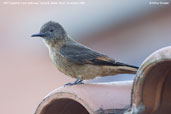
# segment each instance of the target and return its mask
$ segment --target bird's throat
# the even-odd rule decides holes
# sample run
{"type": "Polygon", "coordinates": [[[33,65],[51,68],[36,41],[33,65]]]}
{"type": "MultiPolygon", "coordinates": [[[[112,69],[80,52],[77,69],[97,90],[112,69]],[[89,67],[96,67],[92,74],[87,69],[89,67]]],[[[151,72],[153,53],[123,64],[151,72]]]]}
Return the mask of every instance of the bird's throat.
{"type": "Polygon", "coordinates": [[[43,41],[47,48],[59,48],[64,45],[64,42],[60,41],[51,41],[44,39],[43,40],[43,41]]]}

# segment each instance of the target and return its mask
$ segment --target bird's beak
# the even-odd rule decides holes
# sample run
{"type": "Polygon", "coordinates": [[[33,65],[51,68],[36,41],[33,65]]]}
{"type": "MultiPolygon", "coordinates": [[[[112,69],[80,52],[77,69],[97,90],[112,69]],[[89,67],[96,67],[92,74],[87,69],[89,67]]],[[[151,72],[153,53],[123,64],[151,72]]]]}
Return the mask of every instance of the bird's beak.
{"type": "Polygon", "coordinates": [[[44,33],[37,33],[39,34],[34,34],[30,36],[32,37],[44,37],[48,34],[44,33]]]}

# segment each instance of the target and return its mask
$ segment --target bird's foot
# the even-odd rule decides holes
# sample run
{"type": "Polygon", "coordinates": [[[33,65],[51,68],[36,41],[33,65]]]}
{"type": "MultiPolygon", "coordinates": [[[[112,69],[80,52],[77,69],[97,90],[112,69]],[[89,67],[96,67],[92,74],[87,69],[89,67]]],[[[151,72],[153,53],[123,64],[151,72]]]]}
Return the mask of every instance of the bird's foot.
{"type": "Polygon", "coordinates": [[[80,84],[84,84],[82,81],[84,80],[80,80],[79,77],[75,82],[71,83],[68,83],[63,86],[71,86],[80,84]]]}

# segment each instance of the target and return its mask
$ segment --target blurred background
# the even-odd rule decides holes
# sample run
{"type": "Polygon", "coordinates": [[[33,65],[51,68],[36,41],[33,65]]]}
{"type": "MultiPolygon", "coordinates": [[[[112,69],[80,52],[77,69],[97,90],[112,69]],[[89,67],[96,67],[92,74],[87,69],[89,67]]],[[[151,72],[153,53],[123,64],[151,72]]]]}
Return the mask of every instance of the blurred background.
{"type": "MultiPolygon", "coordinates": [[[[17,4],[15,0],[5,1],[1,0],[0,9],[0,94],[0,105],[2,114],[33,114],[36,108],[45,95],[56,88],[70,82],[76,80],[68,77],[58,71],[50,60],[48,55],[48,51],[40,38],[30,38],[31,35],[39,32],[41,26],[46,22],[51,20],[59,22],[66,30],[70,36],[79,42],[84,44],[95,50],[108,55],[114,58],[118,61],[138,66],[153,52],[163,47],[170,46],[171,42],[171,0],[160,0],[162,1],[154,0],[125,0],[121,2],[120,0],[101,0],[100,2],[97,0],[72,0],[68,1],[64,0],[50,0],[54,2],[58,2],[58,4],[54,4],[40,3],[41,2],[48,2],[44,0],[39,1],[37,0],[22,0],[23,4],[17,4]],[[31,4],[26,4],[29,2],[35,2],[40,4],[31,4]]],[[[111,81],[132,80],[136,75],[120,75],[116,76],[111,76],[104,78],[99,78],[89,82],[106,82],[111,81]]]]}

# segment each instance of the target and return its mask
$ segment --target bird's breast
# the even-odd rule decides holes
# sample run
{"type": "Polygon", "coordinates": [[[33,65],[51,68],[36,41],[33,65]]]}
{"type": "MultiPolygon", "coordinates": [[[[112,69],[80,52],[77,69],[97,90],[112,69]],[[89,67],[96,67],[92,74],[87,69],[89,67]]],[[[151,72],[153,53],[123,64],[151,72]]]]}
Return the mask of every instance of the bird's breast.
{"type": "Polygon", "coordinates": [[[59,51],[55,49],[54,51],[54,49],[50,49],[49,52],[49,54],[50,58],[55,65],[56,65],[57,69],[65,74],[69,74],[68,75],[70,74],[71,76],[70,71],[71,73],[70,69],[71,69],[73,65],[71,61],[70,63],[65,57],[61,56],[60,52],[59,51]]]}
{"type": "Polygon", "coordinates": [[[50,47],[49,52],[49,56],[52,61],[55,65],[58,65],[60,61],[61,58],[59,53],[58,50],[54,49],[51,49],[50,47]]]}

